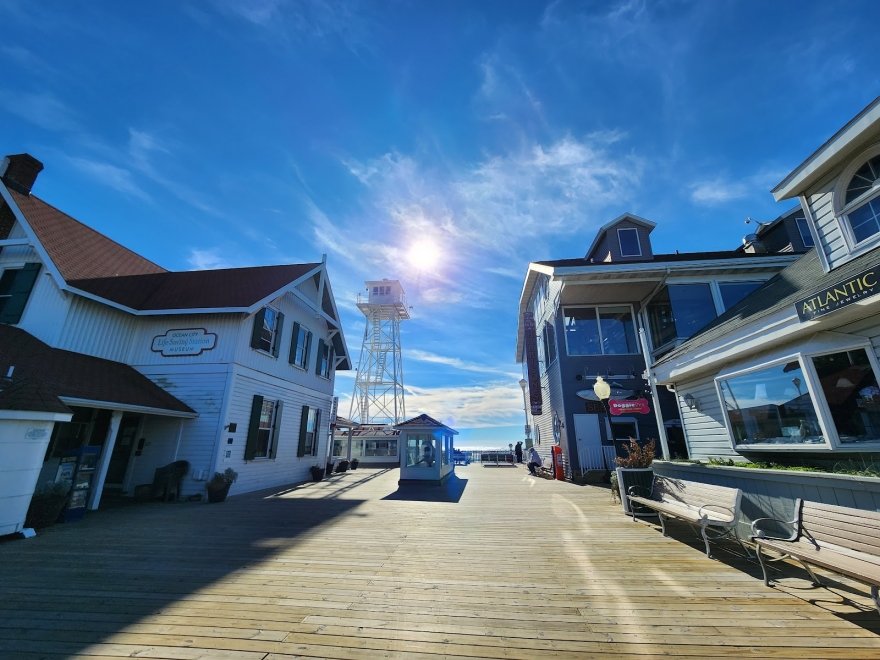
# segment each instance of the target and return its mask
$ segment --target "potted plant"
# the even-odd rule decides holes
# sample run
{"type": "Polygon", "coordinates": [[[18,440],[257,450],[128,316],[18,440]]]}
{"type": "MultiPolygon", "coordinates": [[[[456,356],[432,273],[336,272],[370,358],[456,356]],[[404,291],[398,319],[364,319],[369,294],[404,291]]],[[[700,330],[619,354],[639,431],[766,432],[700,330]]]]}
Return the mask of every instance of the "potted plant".
{"type": "Polygon", "coordinates": [[[43,486],[33,494],[25,519],[24,526],[29,528],[40,529],[54,524],[58,519],[66,505],[70,489],[70,482],[65,483],[50,483],[43,486]]]}
{"type": "Polygon", "coordinates": [[[359,464],[359,459],[355,458],[352,458],[350,462],[350,469],[354,470],[355,468],[356,470],[359,464]]]}
{"type": "Polygon", "coordinates": [[[325,469],[317,465],[315,465],[310,467],[311,476],[313,481],[317,482],[322,480],[325,474],[325,469]]]}
{"type": "Polygon", "coordinates": [[[210,481],[206,483],[207,494],[209,503],[223,502],[227,497],[230,487],[237,480],[238,473],[231,468],[227,468],[224,472],[216,472],[210,481]]]}
{"type": "Polygon", "coordinates": [[[351,463],[347,460],[341,460],[338,464],[336,468],[336,473],[343,473],[347,471],[351,463]]]}
{"type": "Polygon", "coordinates": [[[327,464],[326,465],[326,470],[324,474],[328,476],[333,474],[335,470],[335,464],[332,460],[328,460],[327,464]]]}
{"type": "Polygon", "coordinates": [[[617,486],[619,491],[624,512],[628,514],[632,513],[627,496],[629,489],[635,486],[641,491],[646,491],[646,495],[650,493],[653,480],[653,470],[651,466],[655,455],[656,441],[650,437],[644,445],[639,444],[636,439],[630,437],[622,449],[626,452],[626,457],[618,457],[614,460],[618,466],[615,471],[617,486]]]}

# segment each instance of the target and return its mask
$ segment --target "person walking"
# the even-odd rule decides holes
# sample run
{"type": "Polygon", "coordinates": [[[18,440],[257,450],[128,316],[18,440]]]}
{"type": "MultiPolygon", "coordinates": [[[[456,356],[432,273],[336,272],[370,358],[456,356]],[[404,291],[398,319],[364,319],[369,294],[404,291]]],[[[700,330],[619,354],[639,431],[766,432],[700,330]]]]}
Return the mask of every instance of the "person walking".
{"type": "Polygon", "coordinates": [[[529,461],[527,465],[528,469],[532,475],[537,476],[536,468],[541,467],[543,464],[542,460],[540,456],[533,446],[529,451],[529,461]]]}
{"type": "Polygon", "coordinates": [[[515,455],[517,463],[523,463],[523,443],[520,441],[515,444],[515,455]]]}

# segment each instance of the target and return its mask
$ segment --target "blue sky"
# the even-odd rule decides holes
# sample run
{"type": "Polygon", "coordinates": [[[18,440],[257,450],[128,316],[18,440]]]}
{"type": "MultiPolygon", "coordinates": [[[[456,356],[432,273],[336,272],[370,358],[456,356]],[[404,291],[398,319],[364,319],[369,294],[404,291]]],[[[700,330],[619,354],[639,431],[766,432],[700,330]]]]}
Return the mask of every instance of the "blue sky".
{"type": "MultiPolygon", "coordinates": [[[[241,0],[70,3],[57,0],[0,0],[0,134],[3,153],[30,152],[46,164],[34,193],[106,234],[173,270],[316,261],[325,252],[349,347],[356,357],[364,324],[354,299],[366,279],[400,278],[414,314],[402,327],[408,414],[426,412],[461,430],[460,445],[501,446],[520,438],[524,420],[514,352],[518,300],[528,261],[582,256],[600,225],[628,210],[659,224],[652,236],[655,252],[733,249],[746,231],[745,216],[769,220],[788,208],[774,203],[768,190],[879,93],[875,27],[880,19],[880,2],[650,1],[601,2],[241,0]],[[438,261],[413,263],[407,256],[420,241],[430,244],[438,261]]],[[[353,372],[336,378],[344,413],[353,387],[353,372]]]]}

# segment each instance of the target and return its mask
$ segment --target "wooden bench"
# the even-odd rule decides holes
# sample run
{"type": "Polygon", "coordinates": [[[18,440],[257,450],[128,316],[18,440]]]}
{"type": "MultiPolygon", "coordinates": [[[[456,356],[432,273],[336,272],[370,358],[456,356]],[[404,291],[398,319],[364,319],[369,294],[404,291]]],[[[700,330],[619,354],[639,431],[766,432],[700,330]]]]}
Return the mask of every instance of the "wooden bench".
{"type": "Polygon", "coordinates": [[[879,613],[880,599],[877,594],[880,583],[880,513],[842,506],[824,504],[798,499],[795,504],[795,518],[790,521],[781,521],[770,518],[760,518],[753,521],[751,538],[757,547],[757,554],[763,573],[765,585],[771,586],[762,550],[769,549],[781,553],[780,557],[768,561],[777,561],[789,557],[799,562],[806,570],[816,586],[822,585],[810,566],[816,566],[852,578],[870,586],[871,596],[879,613]],[[789,537],[770,537],[764,529],[768,522],[791,527],[792,531],[789,537]]]}
{"type": "Polygon", "coordinates": [[[676,518],[697,526],[704,541],[707,556],[711,557],[709,541],[710,537],[715,540],[731,535],[739,542],[736,526],[739,515],[742,491],[738,488],[714,485],[655,475],[650,493],[645,492],[645,487],[631,486],[627,494],[634,521],[636,517],[636,508],[631,505],[636,504],[654,511],[658,514],[664,537],[666,534],[666,518],[676,518]]]}

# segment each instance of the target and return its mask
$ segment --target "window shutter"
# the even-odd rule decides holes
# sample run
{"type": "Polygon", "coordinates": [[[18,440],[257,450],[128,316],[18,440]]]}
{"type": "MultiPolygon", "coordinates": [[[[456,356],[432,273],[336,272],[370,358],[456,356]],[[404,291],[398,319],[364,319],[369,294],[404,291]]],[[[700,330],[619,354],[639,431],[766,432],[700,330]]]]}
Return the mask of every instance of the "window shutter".
{"type": "Polygon", "coordinates": [[[319,375],[322,373],[321,367],[322,363],[324,354],[325,343],[323,339],[319,339],[318,343],[318,347],[316,363],[316,369],[315,373],[319,375]]]}
{"type": "Polygon", "coordinates": [[[297,451],[297,456],[301,457],[305,455],[306,438],[308,427],[309,406],[303,406],[302,408],[300,429],[298,450],[297,451]]]}
{"type": "Polygon", "coordinates": [[[302,366],[306,369],[308,369],[310,358],[311,347],[312,341],[312,336],[313,336],[311,331],[307,331],[305,344],[303,365],[302,366]]]}
{"type": "Polygon", "coordinates": [[[41,266],[41,263],[27,263],[16,275],[10,289],[11,296],[6,301],[0,312],[0,323],[17,324],[20,320],[29,297],[34,285],[41,266]]]}
{"type": "Polygon", "coordinates": [[[270,458],[273,459],[277,456],[278,441],[280,433],[283,405],[283,401],[277,400],[275,407],[275,416],[271,442],[270,458]]]}
{"type": "Polygon", "coordinates": [[[317,408],[316,412],[315,423],[315,434],[312,451],[313,456],[318,456],[319,433],[321,426],[321,410],[317,408]]]}
{"type": "Polygon", "coordinates": [[[277,357],[279,354],[280,345],[281,343],[284,315],[279,311],[277,315],[277,320],[273,341],[272,352],[273,356],[277,357]]]}
{"type": "Polygon", "coordinates": [[[250,346],[255,349],[260,349],[260,338],[265,316],[265,308],[263,308],[255,314],[253,326],[250,346]]]}
{"type": "Polygon", "coordinates": [[[300,329],[300,325],[297,321],[293,325],[291,343],[290,342],[289,364],[296,364],[296,351],[298,339],[300,329]]]}
{"type": "Polygon", "coordinates": [[[329,352],[328,361],[327,375],[329,379],[334,374],[334,370],[335,350],[331,344],[329,352]]]}
{"type": "Polygon", "coordinates": [[[264,397],[258,395],[254,395],[253,400],[244,455],[244,460],[253,460],[255,456],[258,438],[260,419],[264,397]]]}

